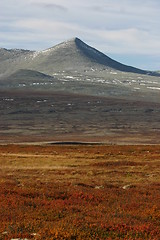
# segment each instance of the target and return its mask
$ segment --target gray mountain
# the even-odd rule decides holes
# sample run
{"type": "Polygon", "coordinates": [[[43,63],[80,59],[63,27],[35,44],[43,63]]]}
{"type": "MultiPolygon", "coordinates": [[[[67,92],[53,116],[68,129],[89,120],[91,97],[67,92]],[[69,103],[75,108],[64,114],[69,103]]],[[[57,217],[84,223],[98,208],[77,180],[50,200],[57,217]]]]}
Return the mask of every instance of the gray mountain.
{"type": "Polygon", "coordinates": [[[118,62],[112,59],[94,48],[89,46],[90,45],[85,44],[84,42],[77,38],[75,38],[75,42],[78,49],[80,49],[83,53],[85,55],[92,61],[105,66],[108,67],[121,71],[128,72],[143,74],[148,74],[152,75],[157,76],[157,73],[155,72],[147,71],[143,70],[130,66],[125,65],[118,62]]]}
{"type": "Polygon", "coordinates": [[[61,71],[69,71],[73,72],[75,71],[80,72],[90,71],[91,69],[99,71],[105,70],[109,71],[110,70],[117,70],[123,72],[128,72],[140,74],[145,74],[153,76],[160,76],[159,72],[147,71],[143,70],[122,64],[114,60],[92,47],[91,47],[79,39],[75,38],[57,45],[51,48],[41,51],[34,51],[14,49],[9,50],[0,48],[0,72],[1,76],[5,75],[9,75],[19,69],[27,69],[34,70],[48,74],[52,75],[56,72],[61,71]]]}
{"type": "Polygon", "coordinates": [[[23,65],[25,66],[24,68],[26,68],[26,67],[24,63],[27,58],[30,54],[33,54],[33,51],[26,50],[20,49],[10,49],[0,48],[0,79],[7,75],[8,76],[12,73],[19,69],[23,68],[22,67],[19,66],[23,65]]]}
{"type": "Polygon", "coordinates": [[[12,49],[0,48],[0,63],[4,61],[8,60],[12,61],[10,60],[15,60],[17,58],[21,56],[26,56],[26,55],[31,53],[32,51],[20,49],[12,49]]]}
{"type": "Polygon", "coordinates": [[[160,73],[158,72],[147,71],[122,64],[112,59],[94,48],[89,46],[78,38],[74,38],[42,51],[35,51],[12,49],[13,50],[0,49],[0,87],[5,88],[29,88],[54,91],[59,91],[82,94],[104,96],[110,96],[136,99],[137,97],[139,98],[154,99],[159,101],[160,81],[160,73]]]}
{"type": "Polygon", "coordinates": [[[136,68],[122,64],[112,59],[101,52],[90,46],[85,43],[77,38],[75,38],[57,45],[51,48],[39,52],[35,52],[29,56],[31,59],[30,64],[27,65],[34,70],[42,71],[47,74],[52,74],[58,71],[76,71],[78,72],[89,71],[92,69],[99,71],[100,70],[112,70],[110,69],[117,70],[123,72],[128,72],[140,74],[145,74],[153,76],[160,76],[160,74],[156,72],[151,71],[147,71],[136,68]]]}

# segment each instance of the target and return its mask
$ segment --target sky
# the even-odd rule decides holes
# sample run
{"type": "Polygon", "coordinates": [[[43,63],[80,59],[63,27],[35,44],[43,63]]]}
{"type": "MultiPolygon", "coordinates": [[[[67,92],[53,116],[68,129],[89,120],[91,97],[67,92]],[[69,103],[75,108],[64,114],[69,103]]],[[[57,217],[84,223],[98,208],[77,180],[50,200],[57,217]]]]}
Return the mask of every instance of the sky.
{"type": "Polygon", "coordinates": [[[34,50],[40,50],[45,49],[72,38],[77,37],[93,47],[101,51],[110,57],[125,64],[144,69],[151,70],[160,70],[160,10],[160,0],[0,0],[0,48],[20,48],[34,50]]]}

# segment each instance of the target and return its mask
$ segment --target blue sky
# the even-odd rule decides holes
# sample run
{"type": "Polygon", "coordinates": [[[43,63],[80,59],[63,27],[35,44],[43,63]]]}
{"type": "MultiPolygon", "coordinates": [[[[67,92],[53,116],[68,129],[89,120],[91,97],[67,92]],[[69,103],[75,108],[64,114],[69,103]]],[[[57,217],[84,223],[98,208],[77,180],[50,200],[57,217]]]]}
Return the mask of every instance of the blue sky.
{"type": "Polygon", "coordinates": [[[0,47],[11,48],[19,48],[39,50],[47,48],[71,38],[78,37],[90,45],[98,49],[114,59],[133,66],[150,70],[160,70],[160,32],[159,28],[160,18],[160,0],[79,0],[0,0],[0,47]]]}

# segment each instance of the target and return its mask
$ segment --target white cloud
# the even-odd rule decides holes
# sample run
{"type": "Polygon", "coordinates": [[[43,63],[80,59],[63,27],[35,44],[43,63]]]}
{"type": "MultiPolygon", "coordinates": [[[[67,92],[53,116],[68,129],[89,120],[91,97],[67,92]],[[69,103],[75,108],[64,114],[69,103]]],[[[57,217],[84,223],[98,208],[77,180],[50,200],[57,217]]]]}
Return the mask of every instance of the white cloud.
{"type": "Polygon", "coordinates": [[[130,29],[126,29],[106,31],[96,31],[96,34],[103,38],[103,41],[106,42],[110,43],[110,50],[108,51],[115,53],[123,53],[152,54],[160,54],[160,43],[159,38],[155,36],[151,36],[147,31],[132,28],[130,29]]]}
{"type": "Polygon", "coordinates": [[[55,41],[56,43],[56,39],[62,39],[62,41],[76,36],[81,37],[87,42],[91,40],[96,39],[94,45],[98,48],[109,53],[120,53],[155,54],[160,54],[160,43],[159,38],[155,36],[151,36],[147,31],[141,30],[134,28],[125,29],[117,30],[110,30],[92,29],[73,23],[67,23],[49,20],[37,19],[32,19],[28,20],[20,20],[13,24],[17,29],[22,29],[33,33],[38,34],[44,39],[49,37],[53,39],[52,45],[55,41]],[[90,37],[85,37],[88,35],[90,37]]]}

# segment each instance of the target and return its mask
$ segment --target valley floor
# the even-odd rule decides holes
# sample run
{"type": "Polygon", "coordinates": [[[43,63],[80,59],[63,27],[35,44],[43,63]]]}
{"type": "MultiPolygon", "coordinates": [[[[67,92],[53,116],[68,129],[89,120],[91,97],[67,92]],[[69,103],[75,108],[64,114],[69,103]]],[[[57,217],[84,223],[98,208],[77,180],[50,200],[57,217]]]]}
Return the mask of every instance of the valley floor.
{"type": "Polygon", "coordinates": [[[53,145],[11,145],[0,145],[0,239],[48,239],[75,239],[79,240],[90,239],[136,239],[156,240],[160,239],[160,146],[142,145],[114,146],[100,145],[53,145]]]}
{"type": "Polygon", "coordinates": [[[30,91],[19,91],[14,90],[0,92],[0,143],[38,142],[65,141],[102,142],[109,144],[160,144],[160,103],[150,101],[153,99],[145,100],[120,99],[115,97],[103,97],[64,93],[60,92],[30,91]]]}

